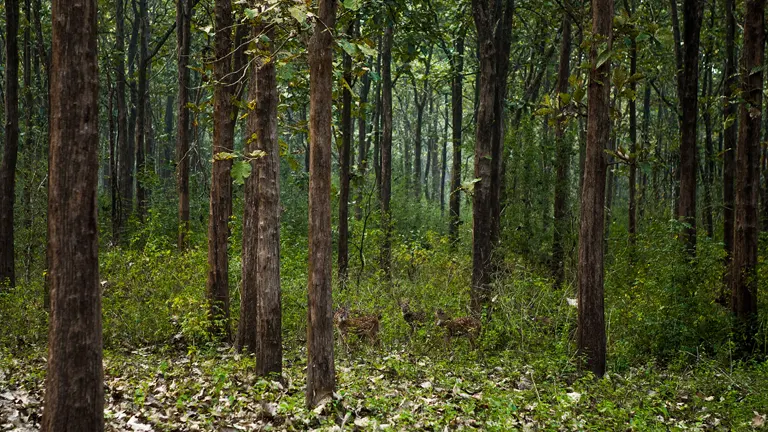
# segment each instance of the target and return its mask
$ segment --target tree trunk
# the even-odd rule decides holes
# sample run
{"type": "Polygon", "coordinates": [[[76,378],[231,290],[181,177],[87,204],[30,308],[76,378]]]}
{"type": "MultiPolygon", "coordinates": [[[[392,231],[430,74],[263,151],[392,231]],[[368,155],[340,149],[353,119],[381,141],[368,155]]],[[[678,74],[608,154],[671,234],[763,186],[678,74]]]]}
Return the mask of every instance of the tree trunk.
{"type": "Polygon", "coordinates": [[[19,0],[6,0],[5,9],[6,28],[5,45],[5,110],[5,142],[2,162],[0,166],[0,286],[14,287],[16,282],[15,273],[14,224],[15,181],[19,139],[18,84],[19,58],[18,40],[19,20],[19,0]]]}
{"type": "Polygon", "coordinates": [[[423,117],[426,100],[427,86],[427,81],[425,78],[423,95],[420,99],[416,83],[414,78],[413,86],[416,111],[416,119],[414,144],[414,184],[413,191],[418,203],[421,200],[423,179],[426,175],[426,172],[422,178],[422,135],[423,117]]]}
{"type": "Polygon", "coordinates": [[[703,117],[705,129],[705,157],[703,163],[704,203],[702,211],[708,238],[713,238],[714,230],[714,222],[712,210],[712,181],[714,166],[714,155],[713,128],[710,109],[712,88],[712,70],[708,60],[710,56],[709,52],[706,56],[707,61],[705,65],[704,83],[702,91],[703,98],[706,102],[703,112],[703,117]]]}
{"type": "Polygon", "coordinates": [[[740,338],[736,341],[748,351],[754,346],[758,323],[757,319],[758,261],[758,213],[760,153],[760,135],[762,108],[762,69],[765,44],[764,14],[765,0],[747,0],[745,17],[742,62],[740,71],[743,101],[739,110],[739,125],[736,164],[734,245],[731,268],[732,309],[738,320],[737,334],[740,338]]]}
{"type": "Polygon", "coordinates": [[[463,97],[464,36],[466,32],[462,29],[455,43],[454,55],[452,61],[453,72],[451,90],[452,126],[452,147],[453,151],[449,211],[450,215],[449,234],[452,244],[457,244],[461,221],[460,217],[462,153],[461,149],[462,141],[463,97]]]}
{"type": "Polygon", "coordinates": [[[391,280],[391,242],[392,232],[390,208],[392,173],[392,86],[391,63],[391,54],[393,39],[393,24],[390,20],[385,29],[382,47],[382,62],[381,66],[382,74],[382,134],[380,146],[380,160],[381,168],[379,196],[381,216],[381,222],[384,233],[380,254],[380,265],[387,280],[391,280]]]}
{"type": "MultiPolygon", "coordinates": [[[[724,69],[725,83],[723,87],[725,103],[723,110],[723,192],[724,244],[726,254],[725,259],[725,265],[729,268],[733,249],[734,215],[734,183],[736,167],[735,158],[737,139],[736,104],[733,103],[734,95],[737,89],[737,79],[735,45],[736,20],[735,15],[735,0],[725,0],[725,62],[724,69]]],[[[730,282],[726,280],[723,286],[729,286],[730,282]]],[[[726,296],[724,291],[721,296],[724,301],[726,296]]]]}
{"type": "Polygon", "coordinates": [[[440,186],[439,190],[440,196],[440,203],[441,217],[443,217],[445,212],[445,184],[447,168],[447,156],[449,117],[449,107],[446,93],[444,103],[444,119],[441,157],[440,180],[440,186]]]}
{"type": "Polygon", "coordinates": [[[431,160],[431,184],[430,182],[432,200],[436,202],[438,201],[439,186],[439,177],[440,167],[438,159],[438,134],[437,129],[438,109],[435,108],[435,99],[438,95],[436,94],[431,96],[430,105],[430,114],[432,121],[432,125],[430,129],[429,146],[429,153],[431,160]]]}
{"type": "Polygon", "coordinates": [[[174,129],[174,97],[171,95],[166,95],[166,102],[164,120],[164,133],[166,137],[164,141],[160,159],[160,175],[161,179],[167,181],[171,180],[172,172],[171,168],[174,164],[173,150],[174,148],[174,137],[173,133],[174,129]]]}
{"type": "Polygon", "coordinates": [[[117,116],[117,133],[118,195],[115,225],[114,230],[116,238],[114,243],[118,244],[124,240],[127,220],[132,198],[132,167],[128,162],[133,160],[132,153],[132,145],[128,141],[128,133],[126,91],[125,58],[125,28],[124,0],[116,0],[116,32],[115,36],[117,56],[115,64],[117,116]]]}
{"type": "Polygon", "coordinates": [[[148,174],[146,164],[147,153],[146,140],[148,85],[149,37],[150,31],[149,27],[148,0],[139,0],[139,16],[135,17],[139,22],[140,43],[138,69],[138,81],[136,105],[135,140],[137,183],[136,181],[137,215],[140,221],[145,221],[147,202],[146,180],[148,174]]]}
{"type": "Polygon", "coordinates": [[[190,117],[187,105],[189,101],[188,91],[190,79],[188,66],[190,52],[192,0],[178,0],[176,10],[178,89],[178,114],[176,141],[176,165],[177,189],[179,202],[178,207],[178,235],[177,246],[182,252],[188,248],[188,237],[190,226],[189,174],[190,170],[189,140],[190,126],[190,117]]]}
{"type": "Polygon", "coordinates": [[[596,39],[590,49],[591,66],[588,89],[588,121],[587,140],[581,199],[578,271],[578,308],[577,349],[580,356],[584,359],[581,367],[600,377],[605,373],[606,355],[606,340],[604,310],[604,263],[603,248],[606,169],[606,159],[604,151],[609,142],[611,125],[610,114],[610,59],[597,67],[598,55],[611,49],[612,37],[613,0],[595,0],[592,9],[592,33],[596,39]]]}
{"type": "MultiPolygon", "coordinates": [[[[246,350],[257,355],[257,375],[280,374],[282,370],[280,256],[279,145],[277,131],[277,108],[279,97],[277,89],[276,69],[274,58],[257,58],[251,69],[249,100],[255,102],[253,110],[249,113],[247,125],[247,136],[252,137],[247,144],[246,157],[256,151],[263,151],[264,155],[251,158],[252,172],[246,181],[245,194],[245,211],[243,223],[243,273],[240,317],[237,341],[238,351],[246,350]]],[[[274,31],[264,31],[263,26],[254,26],[253,36],[256,41],[263,34],[268,36],[267,42],[259,42],[258,53],[271,53],[274,31]]]]}
{"type": "Polygon", "coordinates": [[[310,89],[310,162],[309,195],[309,279],[308,283],[307,372],[306,405],[311,408],[332,395],[335,387],[335,374],[333,350],[332,291],[331,202],[331,144],[333,60],[333,42],[337,4],[335,0],[319,0],[317,19],[309,45],[310,89]]]}
{"type": "Polygon", "coordinates": [[[677,210],[677,217],[686,225],[683,238],[690,254],[695,253],[696,239],[696,190],[697,168],[698,77],[699,73],[699,49],[700,33],[703,15],[703,0],[684,0],[683,7],[683,18],[684,19],[682,57],[682,76],[679,80],[679,87],[678,92],[682,114],[681,119],[680,163],[678,172],[679,186],[679,196],[677,210]]]}
{"type": "Polygon", "coordinates": [[[229,305],[228,253],[229,222],[232,212],[231,169],[233,159],[225,154],[233,153],[235,117],[233,113],[234,82],[232,71],[232,27],[233,23],[232,4],[230,0],[217,0],[215,4],[214,69],[214,112],[213,159],[208,228],[208,256],[207,299],[209,303],[209,317],[215,333],[224,340],[230,340],[229,305]]]}
{"type": "Polygon", "coordinates": [[[44,432],[69,431],[104,431],[104,396],[103,389],[101,288],[99,284],[98,261],[97,185],[99,136],[98,131],[97,4],[95,0],[54,0],[52,4],[52,32],[51,111],[48,198],[48,239],[51,306],[48,342],[48,362],[45,390],[45,403],[41,427],[44,432]]]}
{"type": "MultiPolygon", "coordinates": [[[[342,287],[346,284],[348,270],[349,252],[349,211],[351,154],[353,134],[352,111],[352,94],[349,87],[352,83],[352,58],[345,50],[342,57],[343,79],[348,85],[342,85],[342,115],[341,122],[342,144],[339,156],[340,160],[340,175],[338,237],[338,272],[339,282],[342,287]]],[[[352,20],[347,31],[348,35],[352,35],[355,30],[356,20],[352,20]]]]}
{"type": "Polygon", "coordinates": [[[565,138],[567,122],[563,96],[568,94],[570,71],[571,29],[570,18],[568,12],[564,12],[563,17],[559,65],[557,79],[557,103],[560,108],[555,124],[556,166],[555,195],[554,200],[554,219],[552,261],[552,271],[554,279],[555,287],[560,287],[564,281],[565,259],[565,240],[569,223],[569,174],[571,154],[570,144],[565,138]]]}
{"type": "Polygon", "coordinates": [[[355,200],[355,220],[362,220],[362,205],[365,183],[365,179],[368,163],[367,118],[366,114],[368,107],[368,97],[370,90],[370,77],[369,72],[365,71],[362,78],[362,88],[358,108],[359,113],[358,122],[358,150],[357,154],[358,178],[357,196],[355,200]]]}
{"type": "MultiPolygon", "coordinates": [[[[628,102],[629,106],[629,137],[630,141],[629,158],[629,172],[628,187],[629,191],[628,216],[628,237],[630,248],[630,258],[634,259],[634,248],[636,243],[637,229],[637,158],[638,154],[637,137],[637,119],[636,98],[630,98],[628,102]]],[[[637,43],[635,37],[632,37],[630,48],[630,76],[634,76],[637,72],[637,43]]],[[[632,80],[629,86],[631,92],[635,94],[637,90],[636,81],[632,80]]],[[[629,5],[629,0],[625,0],[625,9],[630,17],[633,12],[629,5]]]]}
{"type": "MultiPolygon", "coordinates": [[[[381,187],[381,165],[380,161],[381,155],[381,113],[382,109],[381,86],[381,79],[376,82],[373,122],[373,143],[375,183],[375,187],[376,191],[380,191],[381,187]]],[[[375,71],[381,77],[382,67],[381,69],[382,61],[383,37],[379,36],[377,47],[379,48],[377,58],[376,67],[375,71]]]]}

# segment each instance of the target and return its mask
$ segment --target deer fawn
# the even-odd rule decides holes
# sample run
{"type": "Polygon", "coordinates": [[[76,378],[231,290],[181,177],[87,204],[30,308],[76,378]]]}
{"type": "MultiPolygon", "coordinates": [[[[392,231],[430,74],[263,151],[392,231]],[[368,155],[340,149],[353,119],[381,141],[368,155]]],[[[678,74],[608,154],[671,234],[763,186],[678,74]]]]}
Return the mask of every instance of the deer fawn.
{"type": "Polygon", "coordinates": [[[346,345],[346,338],[349,333],[356,335],[360,338],[366,338],[372,344],[377,345],[379,341],[378,337],[381,315],[365,314],[357,313],[355,317],[350,317],[350,311],[348,307],[342,306],[335,311],[333,319],[334,323],[339,330],[343,341],[346,345]]]}
{"type": "Polygon", "coordinates": [[[402,300],[402,299],[397,301],[402,313],[404,319],[409,326],[411,335],[415,332],[417,326],[422,325],[426,320],[426,313],[423,311],[415,311],[410,308],[409,299],[402,300]]]}
{"type": "Polygon", "coordinates": [[[476,340],[479,335],[481,327],[480,321],[472,317],[464,317],[452,318],[441,309],[437,309],[435,313],[437,327],[445,327],[445,334],[444,339],[446,343],[449,343],[452,338],[460,336],[466,336],[473,350],[475,349],[476,340]]]}

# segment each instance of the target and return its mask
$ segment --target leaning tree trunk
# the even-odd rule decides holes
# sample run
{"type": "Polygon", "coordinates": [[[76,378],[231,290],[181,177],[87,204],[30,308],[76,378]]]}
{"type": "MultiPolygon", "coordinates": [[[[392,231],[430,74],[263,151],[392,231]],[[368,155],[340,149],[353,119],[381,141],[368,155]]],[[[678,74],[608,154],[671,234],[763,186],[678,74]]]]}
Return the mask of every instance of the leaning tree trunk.
{"type": "Polygon", "coordinates": [[[592,44],[590,51],[591,66],[588,90],[588,128],[581,197],[581,218],[578,259],[578,308],[577,349],[584,362],[581,367],[590,371],[600,377],[605,373],[606,354],[606,338],[604,312],[604,260],[603,249],[606,170],[606,157],[604,151],[609,143],[611,123],[610,114],[610,59],[597,66],[599,54],[611,50],[612,38],[612,20],[614,8],[613,0],[594,0],[592,11],[592,33],[596,39],[592,44]]]}
{"type": "Polygon", "coordinates": [[[309,226],[309,275],[308,286],[307,371],[306,404],[311,407],[332,396],[335,386],[335,374],[333,350],[332,297],[332,270],[331,219],[331,146],[333,55],[333,40],[337,5],[336,0],[318,0],[318,18],[309,45],[310,89],[310,141],[309,226]]]}
{"type": "Polygon", "coordinates": [[[739,124],[738,141],[736,157],[735,214],[733,249],[731,268],[732,309],[738,320],[737,333],[739,337],[737,341],[746,349],[750,349],[754,346],[756,333],[758,329],[757,315],[758,265],[758,238],[759,230],[758,207],[760,176],[760,148],[763,74],[762,69],[765,44],[764,12],[766,0],[747,0],[746,7],[743,49],[741,69],[741,92],[743,99],[739,111],[739,124]]]}
{"type": "Polygon", "coordinates": [[[552,271],[556,287],[560,287],[564,281],[565,259],[565,242],[568,225],[569,213],[568,209],[569,185],[569,174],[571,154],[570,144],[565,137],[567,122],[564,100],[564,95],[568,94],[570,71],[571,29],[570,19],[568,12],[564,12],[562,30],[559,65],[557,79],[557,102],[560,109],[555,125],[556,165],[556,175],[554,205],[554,220],[552,258],[552,271]]]}
{"type": "Polygon", "coordinates": [[[385,28],[382,47],[382,101],[381,105],[382,133],[380,148],[381,154],[380,159],[380,183],[379,196],[381,216],[381,222],[384,233],[380,253],[380,265],[387,280],[391,280],[391,245],[392,229],[390,209],[392,173],[392,86],[391,63],[391,54],[393,39],[393,23],[390,21],[385,28]]]}
{"type": "Polygon", "coordinates": [[[53,0],[52,8],[52,63],[50,90],[51,113],[48,194],[48,239],[51,306],[48,342],[48,362],[45,390],[45,402],[41,427],[43,432],[74,431],[102,431],[104,427],[104,397],[103,389],[101,288],[99,284],[98,261],[97,187],[99,136],[98,113],[97,0],[53,0]]]}
{"type": "Polygon", "coordinates": [[[455,43],[454,57],[452,62],[453,72],[451,91],[452,127],[452,146],[453,150],[450,194],[449,207],[450,218],[449,227],[449,234],[452,244],[456,244],[458,240],[458,233],[460,224],[461,180],[462,152],[461,153],[462,135],[463,103],[463,75],[464,31],[462,30],[455,43]]]}
{"type": "Polygon", "coordinates": [[[232,206],[231,175],[232,159],[230,155],[233,151],[235,118],[233,112],[234,83],[232,69],[232,29],[233,21],[231,0],[217,0],[215,4],[214,71],[214,113],[213,160],[208,229],[208,258],[207,297],[209,304],[209,317],[214,331],[224,340],[230,340],[228,257],[229,220],[232,214],[232,206]]]}
{"type": "MultiPolygon", "coordinates": [[[[278,97],[275,61],[272,57],[258,58],[251,67],[249,100],[255,102],[248,116],[246,136],[253,137],[247,142],[246,157],[251,157],[252,172],[246,181],[245,192],[245,209],[243,221],[243,273],[241,303],[237,342],[238,350],[246,350],[256,354],[258,376],[273,373],[280,374],[282,369],[280,258],[279,146],[277,130],[277,113],[278,97]]],[[[253,38],[259,41],[258,53],[271,53],[274,32],[261,26],[254,26],[253,38]],[[262,34],[269,37],[265,40],[259,39],[262,34]]]]}
{"type": "Polygon", "coordinates": [[[19,19],[19,5],[18,0],[6,0],[5,9],[6,26],[5,55],[6,62],[5,73],[5,142],[2,162],[0,166],[0,287],[6,285],[10,287],[15,286],[14,215],[15,189],[15,180],[19,138],[18,85],[19,56],[18,41],[19,19]]]}
{"type": "Polygon", "coordinates": [[[190,79],[189,64],[191,29],[192,0],[178,0],[176,12],[178,88],[178,114],[176,144],[176,157],[177,165],[176,169],[178,200],[178,236],[177,243],[179,250],[184,251],[188,246],[188,237],[190,226],[189,175],[190,169],[189,141],[190,125],[190,117],[188,105],[189,99],[188,91],[190,79]]]}

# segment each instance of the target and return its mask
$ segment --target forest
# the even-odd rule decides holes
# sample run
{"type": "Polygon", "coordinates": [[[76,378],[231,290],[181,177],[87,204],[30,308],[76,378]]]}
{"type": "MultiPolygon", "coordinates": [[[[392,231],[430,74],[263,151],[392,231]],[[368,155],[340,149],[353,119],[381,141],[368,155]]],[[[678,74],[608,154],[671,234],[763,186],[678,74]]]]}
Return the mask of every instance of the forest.
{"type": "Polygon", "coordinates": [[[764,0],[177,0],[6,0],[0,5],[1,147],[0,162],[0,431],[149,431],[372,430],[606,431],[761,430],[768,415],[768,306],[759,292],[768,280],[768,106],[763,105],[766,36],[764,0]]]}

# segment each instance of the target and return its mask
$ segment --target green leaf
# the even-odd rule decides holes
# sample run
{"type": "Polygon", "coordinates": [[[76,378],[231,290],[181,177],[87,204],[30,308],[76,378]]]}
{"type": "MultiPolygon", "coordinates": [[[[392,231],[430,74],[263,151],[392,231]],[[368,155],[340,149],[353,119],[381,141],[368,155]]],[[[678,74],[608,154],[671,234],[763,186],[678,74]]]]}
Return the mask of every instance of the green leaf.
{"type": "Polygon", "coordinates": [[[301,24],[306,23],[307,19],[307,14],[305,6],[294,6],[287,9],[293,18],[297,20],[301,24]]]}
{"type": "Polygon", "coordinates": [[[248,19],[252,19],[256,18],[259,14],[259,12],[257,9],[253,9],[245,8],[244,11],[245,14],[248,19]]]}
{"type": "Polygon", "coordinates": [[[228,160],[235,159],[237,156],[235,154],[227,152],[220,152],[215,154],[214,155],[214,160],[217,161],[228,160]]]}
{"type": "Polygon", "coordinates": [[[231,170],[231,176],[235,184],[242,185],[244,184],[245,179],[249,177],[252,171],[252,168],[250,163],[246,161],[239,161],[234,163],[231,170]]]}
{"type": "Polygon", "coordinates": [[[340,45],[344,51],[350,56],[355,56],[357,52],[357,49],[355,44],[349,42],[349,41],[342,39],[338,39],[337,43],[338,43],[339,47],[340,45]]]}
{"type": "Polygon", "coordinates": [[[609,61],[612,55],[612,51],[610,49],[606,49],[606,50],[599,54],[596,61],[596,68],[599,68],[608,61],[609,61]]]}
{"type": "Polygon", "coordinates": [[[361,44],[357,44],[357,48],[365,55],[371,57],[376,57],[377,53],[376,49],[370,47],[366,44],[362,43],[361,44]]]}
{"type": "Polygon", "coordinates": [[[343,2],[344,8],[350,11],[356,11],[361,7],[362,1],[360,0],[343,0],[343,2]]]}

